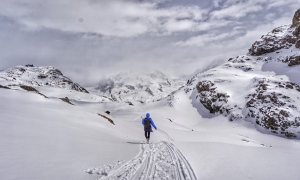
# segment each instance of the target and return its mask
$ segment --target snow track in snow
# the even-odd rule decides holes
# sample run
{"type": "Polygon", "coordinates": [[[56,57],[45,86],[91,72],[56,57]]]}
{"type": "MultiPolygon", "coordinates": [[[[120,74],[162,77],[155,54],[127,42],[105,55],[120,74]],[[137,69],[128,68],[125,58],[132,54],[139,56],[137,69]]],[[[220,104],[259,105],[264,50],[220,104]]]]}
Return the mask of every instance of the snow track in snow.
{"type": "Polygon", "coordinates": [[[108,172],[104,173],[103,172],[99,173],[96,172],[94,173],[100,175],[99,180],[105,180],[103,179],[112,180],[118,179],[127,180],[138,179],[142,180],[149,179],[177,180],[196,180],[195,174],[190,164],[182,154],[172,143],[164,141],[158,142],[152,142],[148,144],[141,144],[141,149],[139,154],[131,160],[121,166],[117,166],[108,172]]]}

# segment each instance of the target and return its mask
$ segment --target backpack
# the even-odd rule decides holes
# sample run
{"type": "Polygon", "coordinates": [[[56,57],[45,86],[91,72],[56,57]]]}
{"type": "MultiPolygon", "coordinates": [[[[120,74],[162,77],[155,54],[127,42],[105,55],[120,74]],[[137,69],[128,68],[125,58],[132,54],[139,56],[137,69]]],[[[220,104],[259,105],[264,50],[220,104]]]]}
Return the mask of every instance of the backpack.
{"type": "Polygon", "coordinates": [[[144,128],[148,128],[146,129],[151,128],[151,122],[150,118],[145,118],[144,123],[144,128]]]}

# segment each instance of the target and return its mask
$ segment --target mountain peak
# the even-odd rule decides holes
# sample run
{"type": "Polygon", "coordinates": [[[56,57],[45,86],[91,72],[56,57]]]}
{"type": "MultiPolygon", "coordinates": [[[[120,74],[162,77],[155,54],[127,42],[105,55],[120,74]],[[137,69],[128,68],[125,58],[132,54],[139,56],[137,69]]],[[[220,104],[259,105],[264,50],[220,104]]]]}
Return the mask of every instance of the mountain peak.
{"type": "Polygon", "coordinates": [[[298,9],[295,13],[293,18],[292,25],[293,27],[298,26],[300,26],[300,9],[298,9]]]}
{"type": "Polygon", "coordinates": [[[73,82],[67,77],[63,75],[61,71],[51,66],[47,66],[35,67],[32,65],[28,65],[24,66],[17,66],[6,69],[8,70],[0,71],[0,83],[1,85],[9,87],[18,89],[21,85],[23,85],[35,87],[43,86],[63,88],[64,89],[69,89],[81,92],[88,93],[88,91],[86,90],[78,84],[73,82]]]}
{"type": "Polygon", "coordinates": [[[286,49],[290,49],[294,44],[296,48],[300,49],[300,9],[298,9],[295,13],[292,21],[293,25],[287,25],[276,28],[270,32],[266,35],[264,35],[257,41],[253,43],[251,49],[250,47],[248,55],[257,56],[263,55],[269,53],[278,52],[279,50],[286,49]]]}

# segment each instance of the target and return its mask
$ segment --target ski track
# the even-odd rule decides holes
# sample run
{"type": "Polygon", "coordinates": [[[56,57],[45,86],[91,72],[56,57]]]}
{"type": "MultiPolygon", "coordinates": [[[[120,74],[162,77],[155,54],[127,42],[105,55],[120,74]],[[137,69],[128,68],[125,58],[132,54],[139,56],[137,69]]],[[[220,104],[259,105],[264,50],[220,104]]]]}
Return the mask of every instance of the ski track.
{"type": "MultiPolygon", "coordinates": [[[[147,144],[146,143],[141,145],[141,149],[139,154],[134,158],[120,167],[112,170],[98,179],[99,180],[114,180],[116,179],[127,180],[137,179],[142,180],[151,179],[174,180],[197,180],[193,170],[189,163],[182,154],[172,143],[164,141],[154,142],[147,144]]],[[[101,175],[100,172],[96,174],[101,175]]]]}
{"type": "Polygon", "coordinates": [[[183,155],[170,141],[174,141],[167,133],[161,130],[157,130],[165,136],[168,141],[151,142],[148,144],[144,142],[140,146],[140,151],[138,155],[131,160],[124,164],[122,160],[113,165],[103,165],[98,168],[94,168],[86,170],[86,173],[90,174],[94,174],[98,176],[98,180],[139,180],[159,179],[162,180],[195,180],[197,179],[193,170],[191,166],[187,160],[183,155]]]}

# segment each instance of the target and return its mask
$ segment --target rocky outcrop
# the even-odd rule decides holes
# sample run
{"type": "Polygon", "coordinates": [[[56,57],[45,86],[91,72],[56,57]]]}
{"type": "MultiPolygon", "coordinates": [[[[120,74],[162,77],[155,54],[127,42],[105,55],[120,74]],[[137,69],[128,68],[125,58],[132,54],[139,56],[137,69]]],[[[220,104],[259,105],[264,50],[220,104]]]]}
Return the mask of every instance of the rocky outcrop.
{"type": "Polygon", "coordinates": [[[295,138],[300,135],[300,134],[297,130],[298,127],[300,127],[300,117],[293,115],[298,113],[299,111],[297,104],[291,97],[287,96],[285,92],[292,90],[296,93],[300,93],[300,88],[297,84],[289,82],[284,82],[272,81],[267,79],[263,79],[258,81],[258,83],[255,87],[255,93],[252,93],[247,96],[248,101],[246,104],[244,112],[247,112],[245,118],[250,119],[258,126],[262,127],[267,130],[271,132],[276,134],[285,136],[289,138],[295,138]]]}
{"type": "Polygon", "coordinates": [[[48,98],[48,97],[41,93],[39,91],[34,88],[30,86],[22,85],[20,85],[20,88],[25,89],[23,90],[34,92],[46,98],[48,98]]]}
{"type": "Polygon", "coordinates": [[[292,22],[292,26],[295,27],[300,26],[300,9],[299,9],[295,12],[292,22]]]}
{"type": "Polygon", "coordinates": [[[210,113],[214,114],[218,113],[223,114],[223,113],[227,115],[229,114],[231,109],[227,104],[229,96],[228,94],[222,92],[218,92],[217,89],[217,87],[215,87],[213,82],[205,80],[204,81],[200,81],[196,86],[197,90],[199,94],[200,101],[203,105],[204,107],[210,111],[210,113]]]}
{"type": "Polygon", "coordinates": [[[71,105],[75,105],[71,103],[69,98],[67,97],[63,98],[60,98],[62,101],[67,103],[71,105]]]}
{"type": "Polygon", "coordinates": [[[300,56],[290,56],[286,58],[283,62],[287,63],[289,67],[290,66],[300,65],[300,56]]]}
{"type": "Polygon", "coordinates": [[[274,52],[281,49],[287,49],[289,48],[297,42],[297,37],[293,35],[294,29],[295,28],[290,28],[290,26],[282,26],[275,29],[271,32],[266,35],[263,35],[259,41],[254,42],[252,46],[249,50],[248,54],[254,56],[258,56],[269,53],[274,52]]]}
{"type": "Polygon", "coordinates": [[[0,88],[7,89],[11,89],[8,87],[0,85],[0,88]]]}
{"type": "Polygon", "coordinates": [[[260,40],[254,42],[252,46],[249,50],[249,55],[255,56],[259,56],[268,53],[275,52],[281,49],[287,49],[294,45],[295,45],[296,48],[300,49],[300,9],[295,12],[292,22],[292,25],[283,26],[276,28],[271,32],[270,31],[267,35],[263,35],[260,40]]]}

